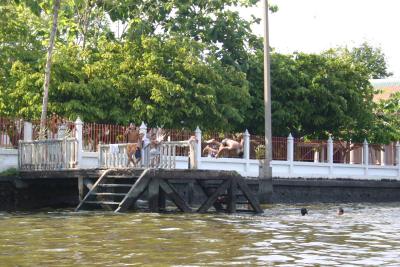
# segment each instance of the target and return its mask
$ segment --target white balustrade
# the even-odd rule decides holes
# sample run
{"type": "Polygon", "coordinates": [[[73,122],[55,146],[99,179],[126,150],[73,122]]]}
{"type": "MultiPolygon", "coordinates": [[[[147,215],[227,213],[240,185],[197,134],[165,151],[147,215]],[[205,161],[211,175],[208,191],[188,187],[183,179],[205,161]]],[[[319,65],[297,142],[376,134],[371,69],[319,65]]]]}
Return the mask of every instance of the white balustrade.
{"type": "MultiPolygon", "coordinates": [[[[149,145],[144,148],[142,152],[142,158],[132,167],[139,167],[137,168],[148,167],[169,169],[173,169],[177,168],[177,148],[188,147],[189,149],[189,153],[188,157],[185,157],[188,165],[193,166],[193,162],[190,160],[195,158],[195,147],[196,143],[194,139],[187,141],[172,141],[162,142],[153,148],[149,145]]],[[[99,167],[111,168],[122,167],[127,167],[131,166],[131,162],[128,166],[128,155],[127,150],[128,144],[109,144],[107,145],[100,145],[99,150],[99,167]]]]}
{"type": "Polygon", "coordinates": [[[126,143],[122,144],[105,144],[107,145],[101,144],[99,146],[99,166],[102,167],[110,168],[115,167],[127,167],[128,165],[128,156],[127,149],[128,145],[129,144],[126,143]]]}
{"type": "Polygon", "coordinates": [[[64,139],[41,140],[31,141],[20,141],[19,144],[18,153],[19,157],[18,162],[20,170],[54,170],[73,169],[77,167],[78,153],[78,143],[76,138],[66,138],[64,139]]]}

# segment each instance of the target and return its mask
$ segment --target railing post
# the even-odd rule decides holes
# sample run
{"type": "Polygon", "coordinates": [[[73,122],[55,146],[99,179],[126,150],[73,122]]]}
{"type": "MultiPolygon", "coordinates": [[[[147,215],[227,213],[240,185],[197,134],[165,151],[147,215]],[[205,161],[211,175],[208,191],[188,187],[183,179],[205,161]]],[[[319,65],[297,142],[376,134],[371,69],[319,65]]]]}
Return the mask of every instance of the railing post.
{"type": "Polygon", "coordinates": [[[293,175],[292,174],[293,165],[294,157],[294,139],[290,132],[289,135],[287,138],[287,160],[289,164],[289,176],[293,175]]]}
{"type": "MultiPolygon", "coordinates": [[[[145,149],[142,139],[141,159],[140,164],[144,167],[146,167],[148,164],[148,159],[146,157],[145,153],[145,149]]],[[[146,137],[147,139],[147,128],[146,124],[142,121],[142,122],[139,128],[139,133],[143,133],[145,139],[146,137]]]]}
{"type": "Polygon", "coordinates": [[[76,134],[75,135],[77,139],[78,144],[77,159],[77,167],[79,167],[82,163],[83,144],[83,123],[79,117],[78,117],[75,123],[76,134]]]}
{"type": "Polygon", "coordinates": [[[333,140],[331,136],[329,136],[329,138],[327,142],[327,150],[328,156],[327,154],[328,159],[328,163],[331,164],[333,164],[333,154],[334,156],[333,149],[333,140]]]}
{"type": "Polygon", "coordinates": [[[287,138],[287,161],[289,162],[293,162],[294,158],[294,139],[290,132],[289,135],[287,138]]]}
{"type": "Polygon", "coordinates": [[[350,145],[349,160],[349,164],[354,164],[354,152],[353,145],[350,139],[350,145]]]}
{"type": "Polygon", "coordinates": [[[246,130],[243,136],[244,140],[244,144],[243,147],[244,151],[242,152],[244,152],[243,157],[244,159],[249,160],[250,158],[250,135],[247,129],[246,130]]]}
{"type": "Polygon", "coordinates": [[[385,149],[384,145],[381,146],[380,155],[380,164],[381,166],[385,166],[385,161],[386,161],[385,157],[385,153],[386,149],[385,149]]]}
{"type": "Polygon", "coordinates": [[[334,151],[333,140],[331,135],[330,134],[327,143],[327,159],[329,166],[329,177],[332,177],[333,175],[333,170],[334,164],[333,166],[334,160],[333,162],[334,151]]]}
{"type": "Polygon", "coordinates": [[[67,126],[64,124],[60,124],[62,125],[59,125],[57,133],[57,138],[62,139],[66,137],[66,132],[67,126]]]}
{"type": "Polygon", "coordinates": [[[399,140],[396,144],[396,164],[398,168],[398,175],[400,178],[400,142],[399,140]]]}
{"type": "Polygon", "coordinates": [[[364,173],[365,179],[368,175],[368,171],[369,159],[369,148],[367,140],[365,139],[363,143],[363,161],[364,169],[364,173]]]}
{"type": "Polygon", "coordinates": [[[400,141],[397,142],[395,148],[396,146],[396,166],[397,164],[400,168],[400,141]]]}
{"type": "Polygon", "coordinates": [[[139,133],[143,133],[145,136],[147,133],[147,128],[146,124],[142,121],[142,122],[139,128],[139,133]]]}
{"type": "Polygon", "coordinates": [[[369,165],[369,148],[367,140],[365,139],[363,143],[363,164],[365,165],[369,165]]]}
{"type": "Polygon", "coordinates": [[[194,164],[198,170],[199,168],[200,170],[201,158],[201,153],[202,137],[202,133],[199,127],[197,126],[196,130],[195,128],[195,133],[196,143],[194,153],[194,164]]]}
{"type": "Polygon", "coordinates": [[[243,159],[245,160],[244,167],[245,172],[248,173],[248,172],[250,168],[250,161],[249,163],[250,157],[250,135],[247,129],[246,130],[243,135],[243,159]]]}
{"type": "Polygon", "coordinates": [[[32,123],[30,122],[26,122],[25,120],[24,125],[24,141],[31,141],[32,139],[32,123]]]}

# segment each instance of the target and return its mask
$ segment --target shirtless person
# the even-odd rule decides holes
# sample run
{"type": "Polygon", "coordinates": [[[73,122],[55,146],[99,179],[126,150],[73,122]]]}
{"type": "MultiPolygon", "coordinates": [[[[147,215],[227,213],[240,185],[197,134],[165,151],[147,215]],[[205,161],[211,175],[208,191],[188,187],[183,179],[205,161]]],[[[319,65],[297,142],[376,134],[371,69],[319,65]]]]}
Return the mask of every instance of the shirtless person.
{"type": "Polygon", "coordinates": [[[124,136],[126,136],[127,144],[127,151],[128,161],[127,165],[129,166],[129,165],[131,161],[135,167],[137,163],[137,159],[141,158],[140,146],[141,140],[140,141],[139,131],[136,127],[135,124],[131,123],[126,131],[125,130],[124,136]]]}
{"type": "Polygon", "coordinates": [[[243,156],[243,143],[244,141],[242,137],[240,141],[240,142],[230,139],[226,138],[219,142],[214,139],[212,139],[206,142],[207,143],[211,145],[213,144],[219,146],[218,150],[215,149],[209,146],[206,147],[203,151],[203,152],[207,152],[215,155],[216,158],[220,157],[223,152],[227,150],[228,151],[235,151],[238,156],[241,157],[243,156]]]}

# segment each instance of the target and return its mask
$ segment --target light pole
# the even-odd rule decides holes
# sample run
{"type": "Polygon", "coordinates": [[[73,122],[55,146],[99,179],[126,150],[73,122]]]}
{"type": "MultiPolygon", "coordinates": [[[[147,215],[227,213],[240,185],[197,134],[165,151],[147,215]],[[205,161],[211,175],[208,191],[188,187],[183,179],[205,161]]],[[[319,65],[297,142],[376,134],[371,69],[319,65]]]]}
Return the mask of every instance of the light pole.
{"type": "Polygon", "coordinates": [[[268,0],[264,0],[264,66],[264,88],[265,130],[265,157],[262,168],[261,167],[259,178],[259,189],[258,196],[261,203],[267,203],[271,201],[272,193],[272,169],[270,164],[272,160],[272,136],[271,125],[272,127],[271,118],[271,90],[270,67],[269,40],[269,34],[268,11],[269,11],[268,0]]]}

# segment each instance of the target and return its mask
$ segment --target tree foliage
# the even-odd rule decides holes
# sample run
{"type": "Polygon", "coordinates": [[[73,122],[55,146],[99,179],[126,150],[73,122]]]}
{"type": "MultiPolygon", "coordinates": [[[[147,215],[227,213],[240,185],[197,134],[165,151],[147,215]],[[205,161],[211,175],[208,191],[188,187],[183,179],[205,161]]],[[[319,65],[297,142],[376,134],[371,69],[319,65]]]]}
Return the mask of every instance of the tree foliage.
{"type": "Polygon", "coordinates": [[[400,140],[400,92],[393,93],[389,99],[380,101],[376,110],[376,117],[377,119],[375,124],[371,131],[370,135],[374,136],[374,140],[382,140],[383,143],[388,143],[394,140],[400,140]]]}
{"type": "MultiPolygon", "coordinates": [[[[345,57],[338,56],[328,52],[320,55],[299,53],[288,55],[273,53],[271,57],[272,117],[273,135],[286,136],[291,133],[297,136],[308,136],[314,138],[326,138],[330,134],[334,136],[347,139],[362,140],[368,133],[374,119],[373,89],[368,80],[368,73],[362,65],[357,64],[345,57]]],[[[250,92],[252,96],[252,111],[248,115],[248,120],[252,120],[251,129],[255,132],[263,132],[262,75],[262,52],[252,56],[253,61],[252,66],[248,74],[251,82],[250,92]]]]}
{"type": "Polygon", "coordinates": [[[350,49],[346,47],[340,47],[335,49],[331,49],[328,53],[334,53],[342,57],[348,58],[354,63],[362,65],[369,73],[369,79],[379,79],[388,77],[392,75],[388,70],[384,54],[380,48],[375,48],[365,42],[360,45],[360,46],[350,49]]]}
{"type": "MultiPolygon", "coordinates": [[[[241,131],[248,128],[252,134],[264,134],[263,85],[263,41],[251,32],[251,24],[258,23],[259,19],[243,20],[234,7],[255,5],[258,0],[118,0],[62,0],[49,92],[49,112],[55,112],[64,117],[75,119],[78,115],[87,122],[122,123],[147,121],[151,126],[194,129],[197,125],[204,129],[223,131],[241,131]]],[[[382,50],[363,44],[351,50],[345,48],[333,49],[320,54],[297,53],[286,55],[273,52],[271,65],[272,89],[273,135],[287,136],[290,132],[297,136],[324,138],[331,134],[338,138],[357,140],[384,141],[398,138],[398,121],[391,110],[397,105],[395,101],[377,105],[372,102],[373,90],[368,80],[373,77],[385,77],[389,75],[382,50]]],[[[16,116],[28,119],[38,119],[40,115],[44,67],[51,23],[52,0],[6,0],[0,9],[0,52],[0,116],[16,116]]]]}

